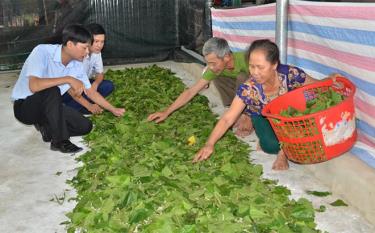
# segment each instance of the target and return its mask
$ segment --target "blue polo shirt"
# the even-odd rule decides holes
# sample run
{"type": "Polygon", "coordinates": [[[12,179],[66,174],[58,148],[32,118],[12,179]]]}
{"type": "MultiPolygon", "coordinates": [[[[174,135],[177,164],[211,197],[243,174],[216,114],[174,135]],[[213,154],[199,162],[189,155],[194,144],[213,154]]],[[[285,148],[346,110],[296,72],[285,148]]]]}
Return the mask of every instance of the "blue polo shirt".
{"type": "MultiPolygon", "coordinates": [[[[29,87],[29,76],[35,76],[39,78],[58,78],[66,76],[71,76],[83,82],[86,89],[90,88],[91,86],[90,82],[86,73],[84,70],[82,62],[77,60],[73,60],[69,62],[66,66],[62,64],[61,52],[62,50],[62,45],[43,44],[35,47],[26,60],[22,68],[21,72],[12,92],[11,97],[13,101],[20,99],[24,99],[33,94],[29,87]]],[[[69,84],[64,84],[58,86],[62,96],[67,90],[71,89],[69,84]]]]}

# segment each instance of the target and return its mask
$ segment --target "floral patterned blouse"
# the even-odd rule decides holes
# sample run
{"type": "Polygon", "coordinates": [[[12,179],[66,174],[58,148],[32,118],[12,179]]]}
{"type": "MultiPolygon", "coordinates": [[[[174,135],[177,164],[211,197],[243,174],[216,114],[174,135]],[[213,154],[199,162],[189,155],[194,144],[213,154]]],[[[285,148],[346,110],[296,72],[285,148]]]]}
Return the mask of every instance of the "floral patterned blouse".
{"type": "MultiPolygon", "coordinates": [[[[261,84],[257,83],[251,76],[245,83],[241,84],[237,91],[237,95],[246,105],[245,111],[248,115],[253,116],[261,115],[261,112],[264,106],[272,100],[265,95],[261,84]]],[[[301,69],[293,66],[280,64],[277,68],[278,75],[281,85],[279,90],[278,95],[282,95],[303,85],[305,81],[307,74],[301,69]]]]}

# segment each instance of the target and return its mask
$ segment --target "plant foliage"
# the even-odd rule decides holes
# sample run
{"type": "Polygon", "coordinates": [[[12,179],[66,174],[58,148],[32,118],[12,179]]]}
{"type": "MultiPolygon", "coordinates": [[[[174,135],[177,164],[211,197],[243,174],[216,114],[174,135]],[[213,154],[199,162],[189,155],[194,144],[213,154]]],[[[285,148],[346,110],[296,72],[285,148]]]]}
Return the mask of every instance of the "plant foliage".
{"type": "Polygon", "coordinates": [[[248,162],[249,146],[236,139],[232,132],[228,132],[216,146],[214,155],[207,161],[196,164],[191,162],[194,155],[206,140],[217,120],[215,115],[209,110],[207,97],[197,96],[186,106],[173,114],[164,123],[156,124],[145,120],[148,114],[159,110],[169,105],[185,88],[181,81],[169,70],[153,66],[145,68],[135,68],[115,71],[109,70],[105,77],[114,81],[117,90],[110,96],[110,101],[118,106],[124,106],[128,110],[123,118],[117,118],[106,112],[101,115],[92,117],[95,126],[93,131],[85,138],[91,150],[78,158],[83,163],[74,179],[70,181],[77,191],[77,204],[74,210],[66,215],[70,218],[67,232],[158,232],[163,233],[176,232],[183,233],[206,232],[315,232],[314,210],[310,202],[305,199],[289,200],[290,191],[284,187],[278,186],[272,181],[260,178],[263,168],[259,165],[254,165],[248,162]],[[190,143],[194,135],[194,143],[190,143]]]}
{"type": "Polygon", "coordinates": [[[287,109],[285,109],[281,110],[280,115],[286,117],[296,117],[311,114],[328,109],[329,108],[335,106],[340,103],[344,100],[344,96],[339,93],[335,91],[334,91],[330,86],[327,91],[323,91],[318,89],[317,93],[314,93],[317,95],[316,98],[311,99],[306,102],[306,108],[303,112],[289,105],[287,109]]]}

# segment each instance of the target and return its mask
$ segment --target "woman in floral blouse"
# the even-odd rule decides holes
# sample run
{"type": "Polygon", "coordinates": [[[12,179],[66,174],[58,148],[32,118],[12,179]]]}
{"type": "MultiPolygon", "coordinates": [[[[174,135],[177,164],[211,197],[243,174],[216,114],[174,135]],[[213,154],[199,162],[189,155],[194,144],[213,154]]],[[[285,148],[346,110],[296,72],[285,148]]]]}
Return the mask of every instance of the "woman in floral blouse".
{"type": "Polygon", "coordinates": [[[262,108],[273,99],[303,85],[315,82],[316,81],[304,72],[303,70],[293,66],[280,64],[279,57],[279,50],[276,44],[268,40],[257,40],[252,43],[248,50],[247,56],[249,65],[250,78],[238,88],[237,94],[229,109],[221,118],[215,127],[205,145],[195,156],[193,162],[195,162],[207,159],[213,153],[215,144],[233,124],[243,111],[251,117],[252,124],[259,139],[259,145],[264,152],[278,155],[273,165],[273,169],[278,170],[285,170],[289,167],[287,158],[282,150],[271,126],[266,118],[261,115],[262,108]]]}

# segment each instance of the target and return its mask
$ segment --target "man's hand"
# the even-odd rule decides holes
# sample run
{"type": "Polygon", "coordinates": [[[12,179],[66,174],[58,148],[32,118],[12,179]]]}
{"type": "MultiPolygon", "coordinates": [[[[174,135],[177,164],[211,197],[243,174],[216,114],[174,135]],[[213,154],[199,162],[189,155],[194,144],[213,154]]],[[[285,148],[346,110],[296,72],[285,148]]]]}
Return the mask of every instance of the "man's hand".
{"type": "Polygon", "coordinates": [[[100,114],[104,111],[103,110],[99,105],[95,104],[91,104],[88,109],[91,113],[96,114],[100,114]]]}
{"type": "Polygon", "coordinates": [[[76,96],[80,96],[84,92],[86,93],[84,84],[79,80],[74,78],[75,77],[68,76],[69,80],[69,84],[71,87],[74,95],[76,96]]]}
{"type": "Polygon", "coordinates": [[[165,119],[170,115],[165,112],[167,111],[162,111],[164,112],[157,112],[149,115],[147,119],[149,121],[156,121],[154,122],[159,123],[165,120],[165,119]]]}
{"type": "Polygon", "coordinates": [[[125,109],[123,108],[115,108],[112,110],[111,111],[113,114],[114,115],[118,117],[123,116],[125,112],[125,109]]]}
{"type": "Polygon", "coordinates": [[[214,150],[214,146],[210,145],[205,145],[204,147],[200,149],[198,153],[197,152],[193,160],[193,163],[197,163],[196,162],[205,160],[209,158],[213,152],[214,150]]]}

